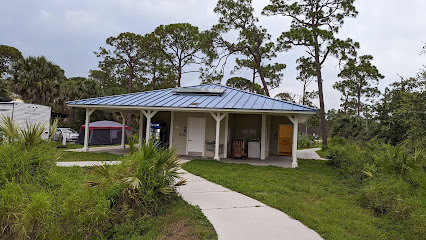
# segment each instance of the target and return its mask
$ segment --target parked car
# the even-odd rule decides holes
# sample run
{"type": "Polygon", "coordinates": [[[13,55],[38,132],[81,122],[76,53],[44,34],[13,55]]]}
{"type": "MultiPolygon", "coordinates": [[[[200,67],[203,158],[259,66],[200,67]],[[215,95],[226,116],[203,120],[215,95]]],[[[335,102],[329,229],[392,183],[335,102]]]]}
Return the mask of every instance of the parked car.
{"type": "Polygon", "coordinates": [[[58,128],[56,134],[54,134],[53,139],[53,140],[58,141],[62,141],[60,140],[64,137],[66,137],[67,142],[71,142],[74,143],[77,141],[79,134],[74,130],[70,128],[58,128]]]}

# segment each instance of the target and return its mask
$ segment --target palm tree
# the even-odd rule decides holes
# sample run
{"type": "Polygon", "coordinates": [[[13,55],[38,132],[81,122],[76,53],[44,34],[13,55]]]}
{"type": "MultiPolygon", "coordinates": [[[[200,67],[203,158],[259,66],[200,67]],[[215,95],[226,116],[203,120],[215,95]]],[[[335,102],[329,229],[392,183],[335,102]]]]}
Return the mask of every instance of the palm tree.
{"type": "Polygon", "coordinates": [[[60,94],[60,85],[66,78],[62,69],[57,65],[48,60],[43,56],[34,57],[30,56],[19,63],[17,67],[17,72],[13,79],[13,83],[12,87],[14,92],[20,96],[22,100],[37,104],[51,104],[56,101],[60,94]]]}

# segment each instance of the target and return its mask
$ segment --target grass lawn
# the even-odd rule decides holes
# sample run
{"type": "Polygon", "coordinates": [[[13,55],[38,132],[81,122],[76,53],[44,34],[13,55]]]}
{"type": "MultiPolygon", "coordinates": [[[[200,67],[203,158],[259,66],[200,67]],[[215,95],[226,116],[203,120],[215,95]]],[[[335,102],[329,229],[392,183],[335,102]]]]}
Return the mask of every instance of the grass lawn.
{"type": "Polygon", "coordinates": [[[421,239],[410,230],[410,226],[406,226],[387,217],[375,217],[372,211],[362,208],[358,201],[357,188],[346,183],[337,170],[327,165],[325,161],[305,160],[299,160],[300,167],[295,169],[287,169],[276,167],[266,167],[237,164],[224,163],[216,161],[200,160],[194,160],[184,164],[183,168],[192,173],[258,200],[268,205],[284,212],[303,223],[317,232],[326,239],[421,239]]]}
{"type": "Polygon", "coordinates": [[[101,153],[95,153],[87,152],[89,153],[83,152],[75,152],[63,151],[61,152],[62,158],[61,156],[60,161],[114,161],[118,160],[122,156],[121,155],[106,153],[105,152],[101,153]]]}
{"type": "Polygon", "coordinates": [[[327,158],[327,154],[324,150],[321,149],[315,152],[322,158],[328,159],[327,158]]]}

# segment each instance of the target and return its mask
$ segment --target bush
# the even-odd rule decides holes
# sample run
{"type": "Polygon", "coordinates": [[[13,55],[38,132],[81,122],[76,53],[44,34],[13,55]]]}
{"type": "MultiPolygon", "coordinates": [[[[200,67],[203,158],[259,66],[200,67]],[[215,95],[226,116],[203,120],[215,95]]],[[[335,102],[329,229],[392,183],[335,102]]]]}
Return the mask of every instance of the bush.
{"type": "Polygon", "coordinates": [[[46,143],[33,146],[26,146],[20,143],[7,144],[3,143],[0,147],[0,174],[1,178],[0,191],[0,214],[2,234],[3,239],[25,239],[29,238],[42,239],[61,239],[65,238],[86,239],[102,233],[107,228],[110,209],[110,204],[105,193],[96,189],[87,190],[84,186],[85,170],[78,168],[67,169],[56,167],[55,162],[60,155],[53,145],[46,143]]]}
{"type": "Polygon", "coordinates": [[[374,210],[375,214],[379,216],[383,215],[387,215],[397,219],[412,222],[413,230],[419,233],[425,233],[426,221],[426,177],[426,156],[423,150],[415,150],[407,149],[407,146],[394,146],[377,141],[360,142],[356,143],[339,138],[332,138],[327,148],[327,154],[330,159],[329,164],[341,169],[342,171],[352,184],[357,184],[360,190],[359,195],[361,205],[366,208],[374,210]]]}
{"type": "Polygon", "coordinates": [[[123,163],[117,166],[97,167],[94,171],[102,174],[88,174],[89,170],[77,167],[71,168],[61,168],[56,166],[55,162],[62,155],[52,144],[44,143],[32,146],[28,146],[19,142],[0,144],[0,214],[2,234],[2,239],[25,239],[29,238],[40,239],[89,239],[102,237],[106,235],[115,233],[107,231],[115,225],[125,224],[137,219],[141,221],[154,215],[167,203],[171,202],[173,187],[177,181],[178,175],[177,170],[179,166],[174,150],[160,149],[152,144],[144,145],[142,149],[130,156],[123,157],[123,163]],[[89,177],[93,186],[103,186],[96,188],[85,188],[89,177]]]}
{"type": "Polygon", "coordinates": [[[142,145],[141,149],[133,154],[122,158],[122,163],[118,166],[97,166],[94,171],[104,179],[100,182],[92,181],[87,182],[88,186],[92,187],[103,186],[114,186],[118,189],[111,197],[116,207],[125,207],[136,208],[142,210],[142,214],[155,214],[158,210],[160,206],[167,202],[168,194],[172,193],[175,185],[182,183],[177,181],[179,178],[178,170],[180,165],[174,150],[160,148],[153,142],[142,145]]]}
{"type": "Polygon", "coordinates": [[[298,135],[297,143],[299,148],[311,148],[315,146],[316,145],[315,138],[313,136],[309,135],[298,135]]]}
{"type": "Polygon", "coordinates": [[[386,179],[375,179],[368,181],[365,185],[361,190],[360,198],[362,203],[363,207],[373,209],[376,215],[380,216],[384,214],[389,214],[399,219],[406,219],[410,214],[412,210],[412,206],[407,202],[411,190],[410,185],[406,182],[400,179],[394,178],[390,178],[386,179]]]}

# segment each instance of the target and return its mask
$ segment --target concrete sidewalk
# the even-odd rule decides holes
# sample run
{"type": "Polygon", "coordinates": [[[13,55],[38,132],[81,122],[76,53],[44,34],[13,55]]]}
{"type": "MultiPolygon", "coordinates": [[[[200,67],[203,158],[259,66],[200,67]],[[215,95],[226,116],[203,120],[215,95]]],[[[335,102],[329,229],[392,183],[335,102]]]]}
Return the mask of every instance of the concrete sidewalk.
{"type": "Polygon", "coordinates": [[[327,160],[329,159],[322,158],[315,152],[322,149],[320,148],[309,148],[311,149],[307,149],[297,150],[297,158],[300,159],[308,159],[323,160],[327,160]]]}
{"type": "Polygon", "coordinates": [[[96,165],[117,165],[121,163],[121,161],[74,161],[70,162],[56,162],[56,165],[62,167],[71,167],[75,166],[84,167],[92,167],[96,165]]]}
{"type": "Polygon", "coordinates": [[[270,207],[258,201],[214,183],[208,181],[202,178],[182,170],[184,179],[187,179],[187,184],[182,186],[177,187],[177,191],[180,193],[184,200],[193,205],[198,205],[204,214],[213,225],[218,235],[220,240],[248,240],[272,240],[276,239],[285,240],[309,240],[322,239],[319,234],[305,226],[300,222],[291,218],[284,213],[276,209],[270,207]]]}

